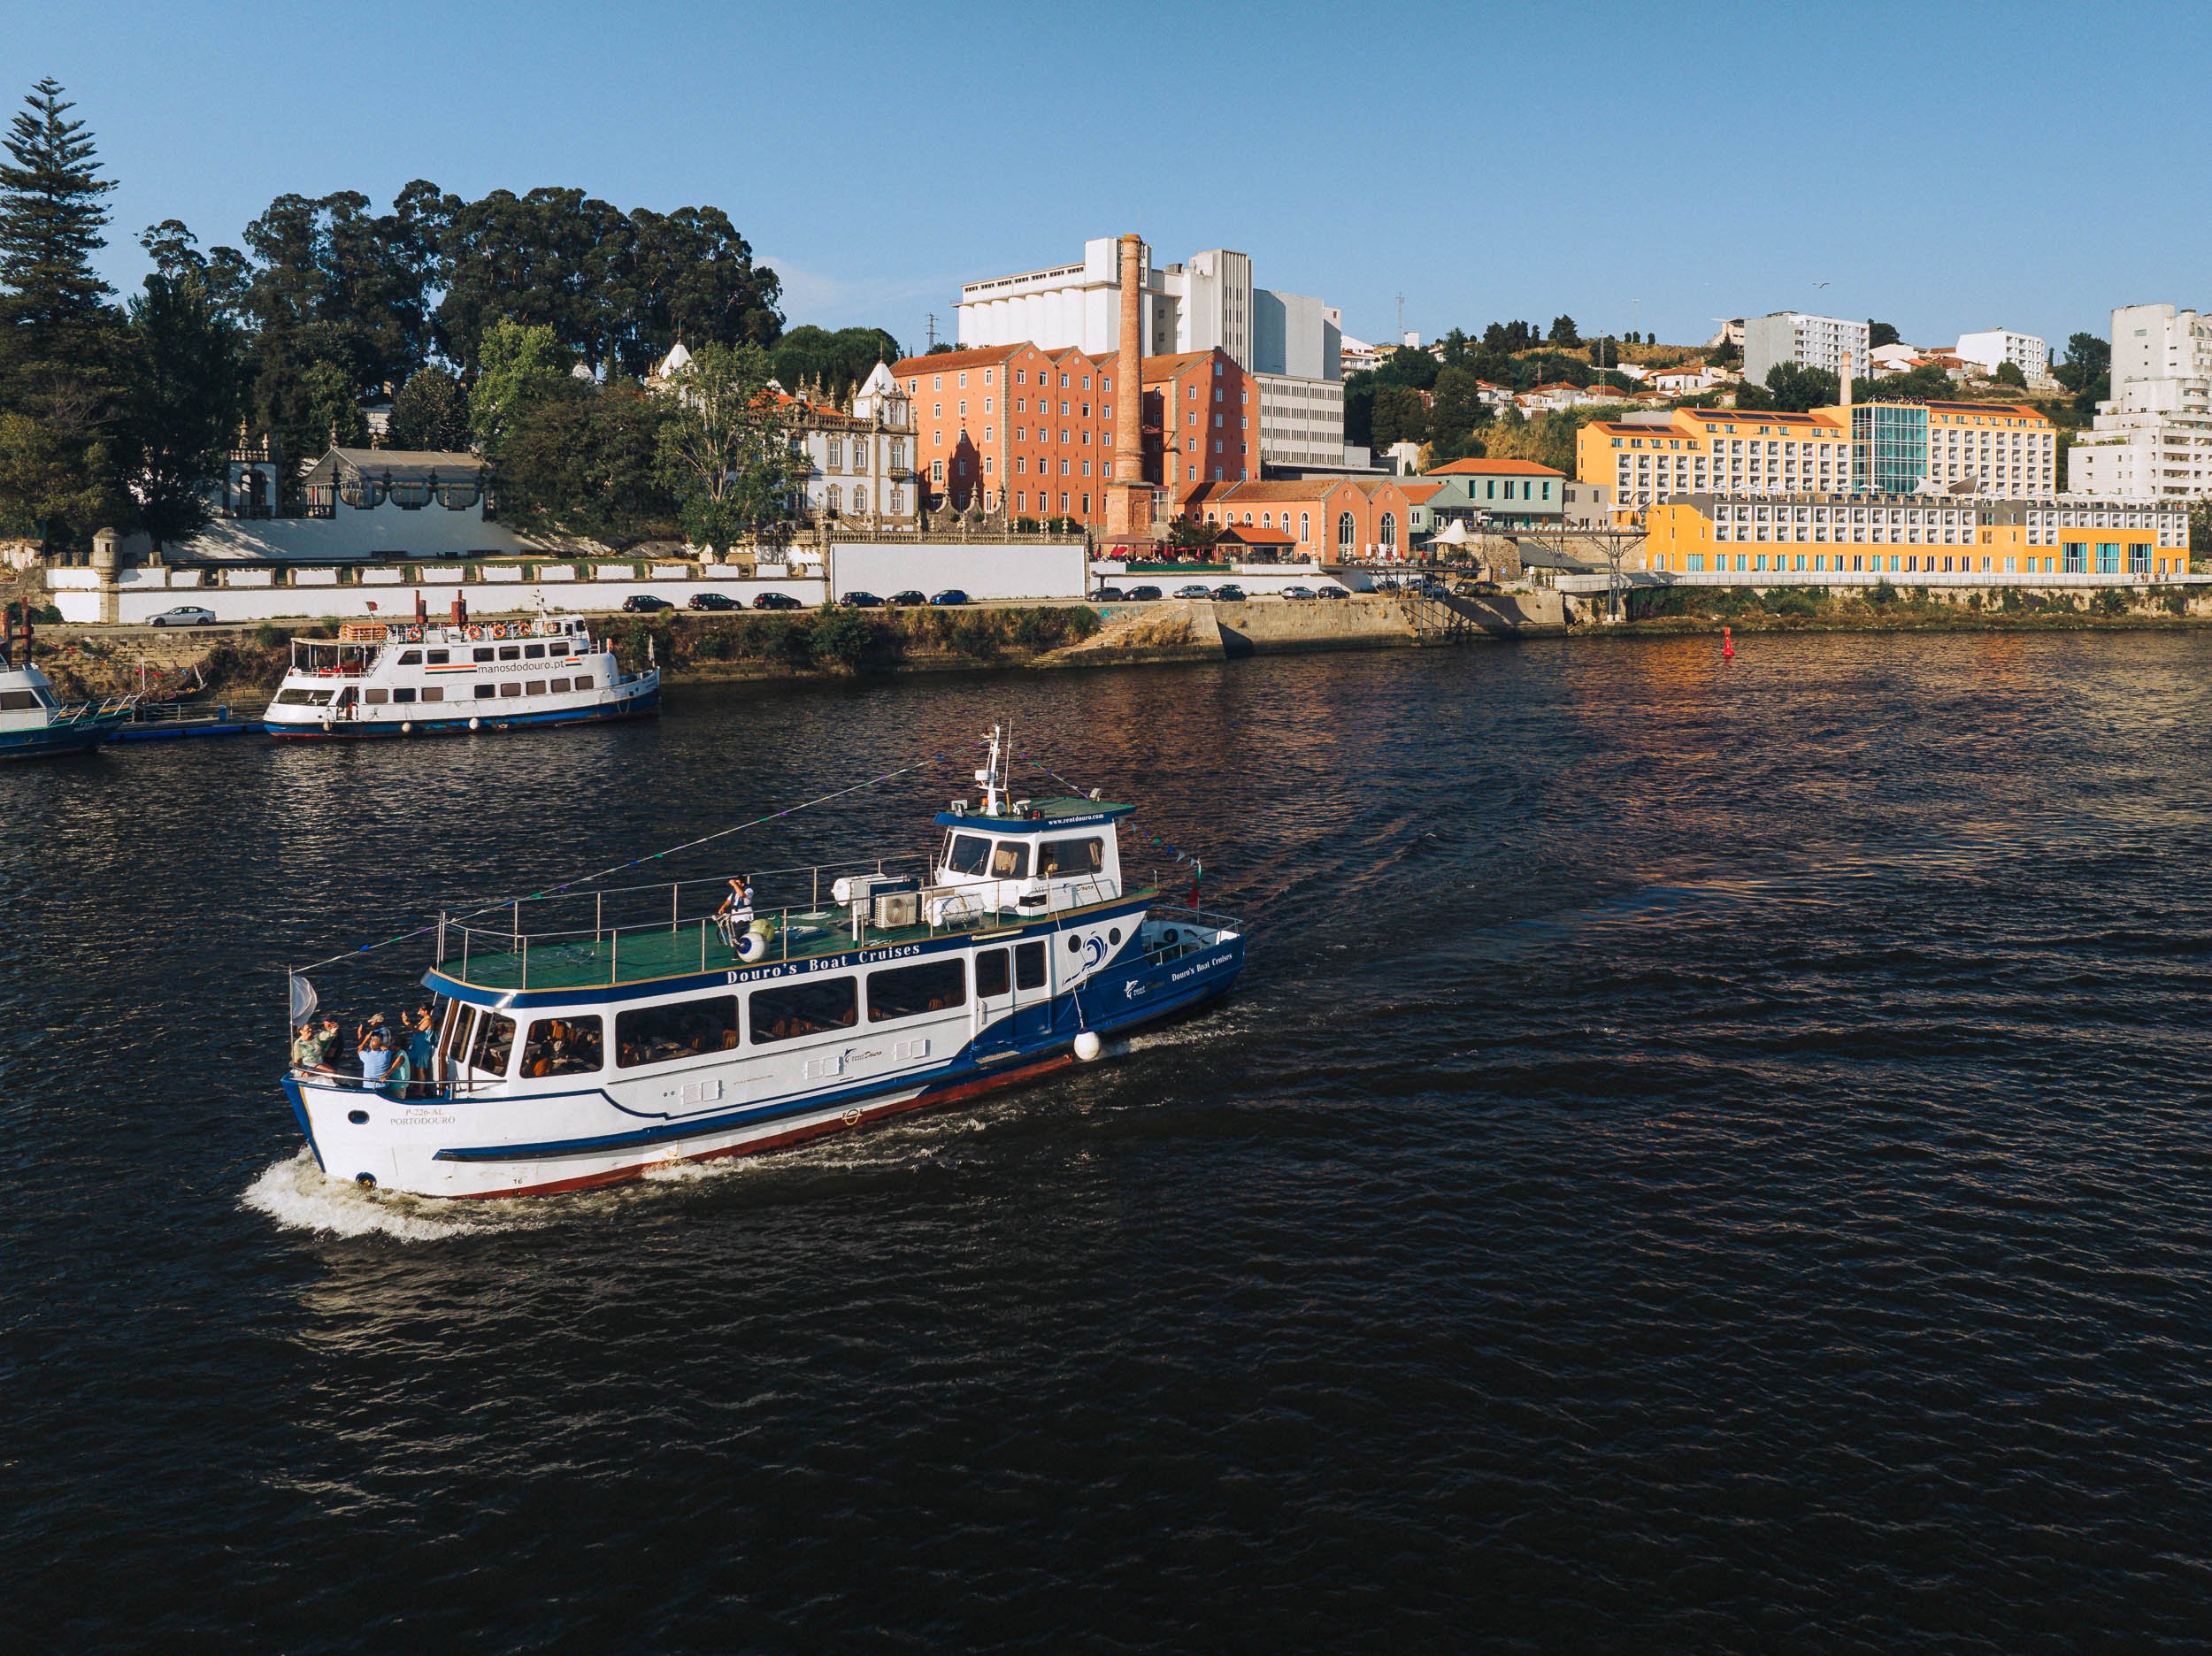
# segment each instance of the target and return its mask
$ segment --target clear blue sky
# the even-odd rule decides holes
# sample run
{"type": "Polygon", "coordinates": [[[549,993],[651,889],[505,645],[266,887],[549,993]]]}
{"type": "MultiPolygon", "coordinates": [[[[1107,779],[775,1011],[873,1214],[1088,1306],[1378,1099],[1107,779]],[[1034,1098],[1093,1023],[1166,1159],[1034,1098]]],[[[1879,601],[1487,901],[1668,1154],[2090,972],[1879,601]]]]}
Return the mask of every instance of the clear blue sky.
{"type": "Polygon", "coordinates": [[[419,175],[457,193],[577,185],[624,207],[719,204],[783,279],[792,322],[881,325],[914,344],[931,309],[946,326],[960,280],[1076,257],[1085,237],[1139,228],[1165,259],[1224,244],[1251,253],[1259,282],[1338,303],[1355,336],[1387,338],[1402,292],[1406,325],[1428,335],[1517,316],[1701,340],[1717,317],[1796,307],[1893,321],[1916,343],[2003,324],[2062,341],[2125,302],[2212,303],[2212,214],[2204,197],[2212,8],[2062,5],[1023,6],[580,4],[301,6],[118,0],[96,7],[0,0],[10,100],[45,73],[65,82],[120,184],[107,273],[121,288],[142,275],[137,229],[174,216],[210,244],[227,242],[278,193],[359,188],[380,204],[419,175]]]}

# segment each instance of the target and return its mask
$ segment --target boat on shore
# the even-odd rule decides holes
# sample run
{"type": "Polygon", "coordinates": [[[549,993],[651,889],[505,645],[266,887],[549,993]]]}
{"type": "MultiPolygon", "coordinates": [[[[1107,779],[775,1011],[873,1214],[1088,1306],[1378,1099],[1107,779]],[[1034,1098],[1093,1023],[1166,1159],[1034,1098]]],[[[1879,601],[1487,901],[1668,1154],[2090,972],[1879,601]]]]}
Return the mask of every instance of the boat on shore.
{"type": "MultiPolygon", "coordinates": [[[[785,906],[756,905],[750,882],[718,879],[590,893],[587,925],[525,927],[526,911],[580,898],[518,900],[437,922],[434,961],[420,981],[430,993],[434,1038],[426,1072],[381,1085],[319,1066],[292,1068],[281,1085],[322,1172],[365,1187],[457,1198],[553,1193],[634,1179],[660,1166],[762,1152],[964,1098],[1103,1054],[1107,1039],[1220,997],[1245,963],[1241,923],[1164,901],[1157,880],[1140,884],[1124,860],[1119,829],[1136,808],[1091,798],[1012,799],[1003,732],[994,731],[979,808],[959,799],[934,816],[938,846],[908,874],[887,861],[758,877],[792,893],[785,906]],[[609,900],[657,916],[631,925],[605,924],[609,900]]],[[[296,975],[295,1016],[316,998],[296,975]]]]}
{"type": "Polygon", "coordinates": [[[626,672],[611,648],[595,641],[584,619],[570,616],[518,620],[346,624],[335,640],[294,639],[289,668],[263,717],[265,732],[279,738],[357,739],[452,733],[643,717],[657,711],[660,681],[657,668],[626,672]]]}

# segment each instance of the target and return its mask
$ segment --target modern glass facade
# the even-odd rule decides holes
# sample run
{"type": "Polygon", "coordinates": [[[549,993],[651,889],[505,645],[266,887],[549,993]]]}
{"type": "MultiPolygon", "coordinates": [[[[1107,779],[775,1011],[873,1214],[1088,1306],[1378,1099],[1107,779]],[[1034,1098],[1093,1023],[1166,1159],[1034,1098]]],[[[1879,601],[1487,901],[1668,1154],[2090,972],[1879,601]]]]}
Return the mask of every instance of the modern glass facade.
{"type": "Polygon", "coordinates": [[[1929,475],[1929,415],[1925,406],[1901,402],[1855,406],[1852,410],[1853,488],[1859,493],[1909,494],[1917,490],[1929,475]]]}

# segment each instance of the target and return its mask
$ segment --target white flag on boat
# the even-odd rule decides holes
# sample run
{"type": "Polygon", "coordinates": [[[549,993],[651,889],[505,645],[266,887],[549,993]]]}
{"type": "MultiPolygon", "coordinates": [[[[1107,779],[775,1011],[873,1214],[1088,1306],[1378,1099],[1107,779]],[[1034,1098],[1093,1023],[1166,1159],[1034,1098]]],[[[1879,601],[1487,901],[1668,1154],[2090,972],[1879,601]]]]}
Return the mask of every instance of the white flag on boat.
{"type": "Polygon", "coordinates": [[[307,1022],[319,1008],[319,997],[311,982],[303,976],[296,973],[289,976],[290,1022],[295,1025],[307,1022]]]}

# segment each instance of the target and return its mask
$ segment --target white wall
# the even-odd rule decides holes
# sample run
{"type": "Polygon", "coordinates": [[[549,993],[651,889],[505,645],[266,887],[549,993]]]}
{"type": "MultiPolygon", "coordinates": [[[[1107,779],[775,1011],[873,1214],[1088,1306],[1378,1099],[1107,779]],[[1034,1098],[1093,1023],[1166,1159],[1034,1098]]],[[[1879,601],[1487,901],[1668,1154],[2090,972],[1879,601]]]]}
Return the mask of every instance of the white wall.
{"type": "MultiPolygon", "coordinates": [[[[466,595],[472,616],[536,612],[600,613],[618,610],[631,594],[652,593],[684,609],[691,594],[706,589],[725,593],[749,608],[754,595],[768,589],[785,593],[812,607],[825,602],[825,583],[815,579],[705,581],[634,579],[620,581],[426,584],[421,587],[428,610],[434,617],[447,615],[456,590],[466,595]]],[[[157,614],[185,603],[212,610],[221,625],[275,619],[384,619],[412,616],[414,588],[386,586],[223,586],[211,585],[195,590],[125,586],[118,594],[118,619],[123,625],[142,625],[157,614]]],[[[100,621],[100,593],[73,586],[50,593],[53,602],[71,625],[94,625],[100,621]]]]}
{"type": "Polygon", "coordinates": [[[837,598],[859,590],[884,596],[909,588],[930,592],[958,587],[978,602],[1081,598],[1086,594],[1086,550],[1082,545],[832,542],[829,581],[837,598]]]}

